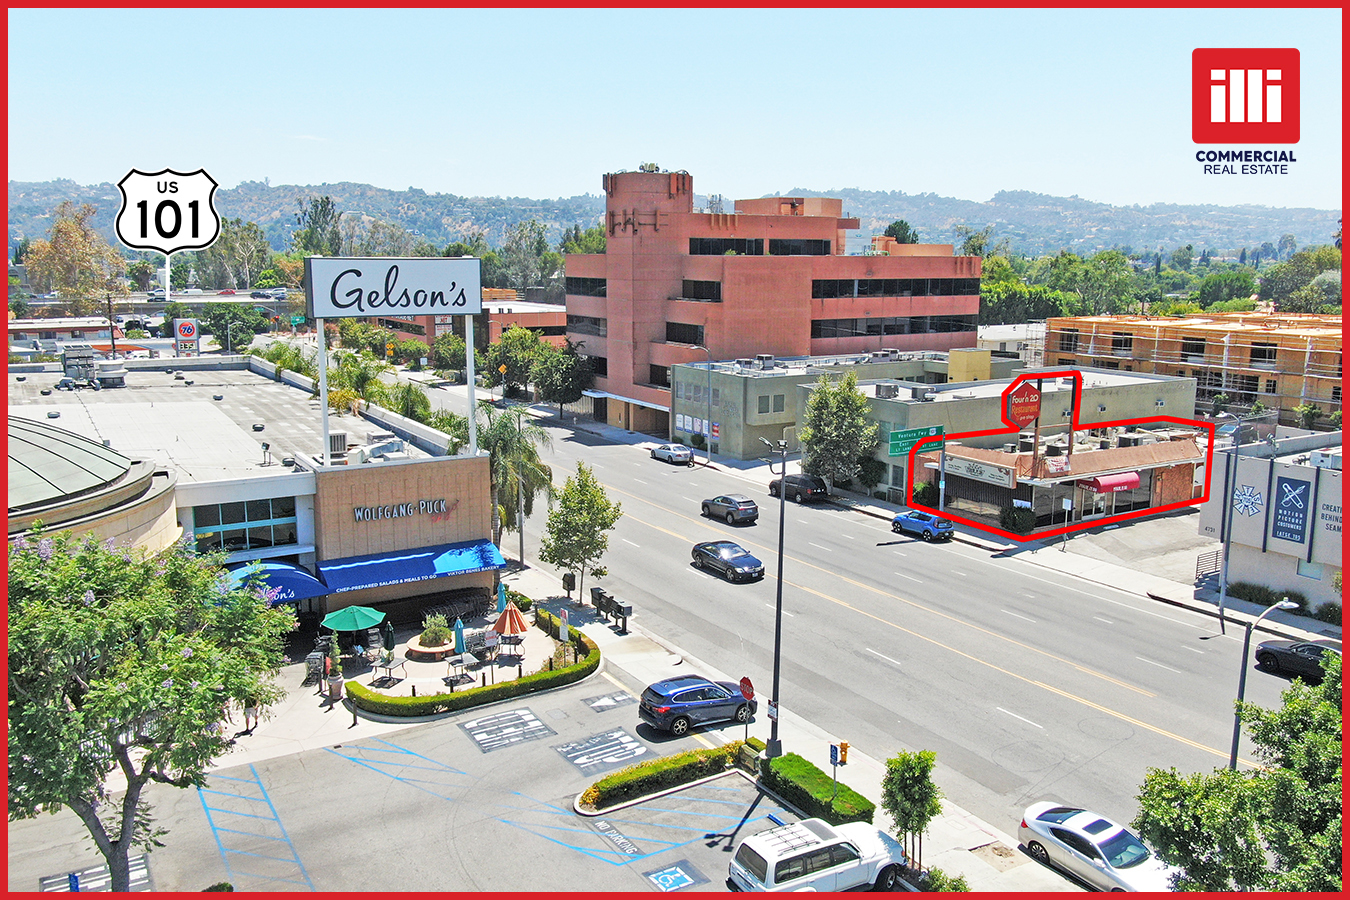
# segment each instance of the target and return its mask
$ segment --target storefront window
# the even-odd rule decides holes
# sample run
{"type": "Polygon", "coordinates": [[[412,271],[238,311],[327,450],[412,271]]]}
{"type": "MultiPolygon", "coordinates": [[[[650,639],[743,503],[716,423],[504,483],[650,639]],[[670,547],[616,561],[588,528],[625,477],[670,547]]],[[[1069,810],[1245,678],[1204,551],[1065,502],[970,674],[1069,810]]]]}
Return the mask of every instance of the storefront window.
{"type": "Polygon", "coordinates": [[[295,497],[275,498],[199,506],[194,508],[194,534],[198,552],[255,550],[296,543],[297,525],[295,497]]]}

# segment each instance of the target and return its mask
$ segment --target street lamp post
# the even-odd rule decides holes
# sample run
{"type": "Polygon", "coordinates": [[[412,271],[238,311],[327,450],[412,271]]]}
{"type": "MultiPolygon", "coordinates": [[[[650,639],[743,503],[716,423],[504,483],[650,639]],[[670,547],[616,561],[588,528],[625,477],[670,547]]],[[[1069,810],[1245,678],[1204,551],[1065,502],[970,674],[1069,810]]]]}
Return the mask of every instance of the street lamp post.
{"type": "Polygon", "coordinates": [[[1297,608],[1297,604],[1290,601],[1286,598],[1268,607],[1253,621],[1246,625],[1243,646],[1237,699],[1239,704],[1236,709],[1229,764],[1229,770],[1235,770],[1236,766],[1241,724],[1241,705],[1245,696],[1245,682],[1248,663],[1247,663],[1251,634],[1256,625],[1271,612],[1277,609],[1287,610],[1297,608]]]}
{"type": "Polygon", "coordinates": [[[234,326],[244,324],[241,322],[231,322],[227,324],[227,346],[226,350],[228,355],[232,353],[232,331],[234,326]]]}
{"type": "MultiPolygon", "coordinates": [[[[1232,460],[1232,478],[1227,480],[1223,496],[1222,519],[1224,523],[1222,557],[1218,606],[1221,633],[1226,633],[1225,609],[1227,596],[1229,561],[1231,553],[1234,499],[1240,472],[1243,441],[1243,419],[1228,412],[1219,412],[1214,417],[1231,420],[1236,423],[1232,450],[1225,456],[1225,475],[1229,469],[1228,460],[1232,460]]],[[[1260,417],[1249,417],[1248,422],[1260,417]]],[[[1217,436],[1217,427],[1214,433],[1217,436]]]]}
{"type": "Polygon", "coordinates": [[[787,441],[779,440],[776,445],[764,438],[760,438],[761,442],[779,454],[779,471],[774,471],[771,459],[769,471],[783,479],[779,492],[780,506],[780,525],[779,529],[773,667],[771,690],[771,703],[774,711],[771,720],[771,734],[766,746],[766,757],[771,758],[782,756],[782,749],[778,734],[778,717],[781,713],[779,704],[783,580],[784,539],[785,519],[787,441]]]}

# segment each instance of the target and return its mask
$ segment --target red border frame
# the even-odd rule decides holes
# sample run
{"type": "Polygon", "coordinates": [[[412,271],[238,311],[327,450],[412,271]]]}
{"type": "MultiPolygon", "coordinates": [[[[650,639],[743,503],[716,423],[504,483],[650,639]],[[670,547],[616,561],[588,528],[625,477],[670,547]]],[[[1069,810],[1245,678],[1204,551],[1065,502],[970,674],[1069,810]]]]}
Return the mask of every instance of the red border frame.
{"type": "Polygon", "coordinates": [[[1206,446],[1204,487],[1200,497],[1142,510],[1136,510],[1029,535],[1020,535],[946,511],[912,502],[916,457],[921,447],[946,439],[1020,433],[1022,429],[1008,419],[1006,397],[1023,382],[1071,377],[1075,380],[1074,403],[1070,413],[1070,423],[1073,431],[1084,430],[1078,418],[1083,395],[1083,376],[1079,370],[1050,370],[1018,374],[1000,395],[1000,416],[1007,427],[980,431],[963,432],[938,438],[923,438],[912,447],[907,458],[908,482],[906,489],[907,506],[953,520],[1000,537],[1023,543],[1090,529],[1185,507],[1201,505],[1209,499],[1216,424],[1211,422],[1160,415],[1151,417],[1094,422],[1090,428],[1165,422],[1208,430],[1209,438],[1206,446]]]}

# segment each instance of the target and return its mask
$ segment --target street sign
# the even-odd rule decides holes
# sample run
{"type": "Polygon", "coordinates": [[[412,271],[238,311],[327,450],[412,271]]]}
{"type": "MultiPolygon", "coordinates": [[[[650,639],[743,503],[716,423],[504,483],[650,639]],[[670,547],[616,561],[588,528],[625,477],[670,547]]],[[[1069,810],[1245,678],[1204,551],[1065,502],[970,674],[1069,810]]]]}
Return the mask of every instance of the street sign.
{"type": "Polygon", "coordinates": [[[507,366],[504,364],[498,366],[498,372],[504,375],[507,371],[507,366]]]}
{"type": "Polygon", "coordinates": [[[175,324],[176,334],[180,340],[193,340],[197,339],[197,326],[195,320],[176,320],[175,324]]]}
{"type": "Polygon", "coordinates": [[[889,456],[899,456],[906,455],[917,444],[922,440],[930,438],[937,438],[945,436],[945,426],[934,426],[894,431],[890,433],[889,438],[889,456]]]}
{"type": "Polygon", "coordinates": [[[767,703],[767,712],[768,718],[772,721],[778,721],[778,708],[777,703],[771,699],[767,703]]]}
{"type": "Polygon", "coordinates": [[[839,763],[839,747],[835,744],[830,744],[830,764],[836,767],[839,763]]]}
{"type": "Polygon", "coordinates": [[[305,316],[292,316],[290,319],[290,323],[294,326],[299,326],[304,324],[305,320],[305,316]]]}
{"type": "Polygon", "coordinates": [[[156,250],[168,255],[178,251],[205,249],[214,243],[220,233],[221,219],[214,206],[214,194],[219,184],[202,169],[185,173],[165,168],[155,172],[131,171],[117,184],[124,200],[113,225],[118,237],[129,248],[140,250],[156,250]]]}
{"type": "Polygon", "coordinates": [[[754,699],[754,692],[752,682],[747,675],[740,680],[740,690],[745,700],[750,701],[754,699]]]}

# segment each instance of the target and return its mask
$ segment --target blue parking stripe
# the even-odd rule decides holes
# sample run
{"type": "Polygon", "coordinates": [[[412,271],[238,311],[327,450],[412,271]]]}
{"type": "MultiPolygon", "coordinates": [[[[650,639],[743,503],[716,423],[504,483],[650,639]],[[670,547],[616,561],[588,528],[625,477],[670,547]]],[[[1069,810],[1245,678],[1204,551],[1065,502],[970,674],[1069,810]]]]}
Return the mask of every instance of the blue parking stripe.
{"type": "Polygon", "coordinates": [[[212,787],[198,787],[198,795],[227,873],[227,880],[238,887],[241,880],[253,880],[305,887],[314,892],[314,886],[254,766],[250,765],[251,779],[219,775],[211,775],[211,783],[228,782],[257,789],[257,792],[237,793],[212,787]],[[274,856],[249,849],[249,844],[258,842],[285,844],[290,856],[274,856]],[[270,874],[237,868],[246,860],[280,864],[281,871],[270,874]],[[208,802],[208,794],[213,798],[226,798],[257,805],[250,811],[228,809],[208,802]],[[248,831],[235,827],[227,827],[217,820],[227,818],[234,824],[246,824],[237,820],[253,820],[258,830],[248,831]],[[290,874],[292,869],[298,872],[298,879],[290,874]]]}

